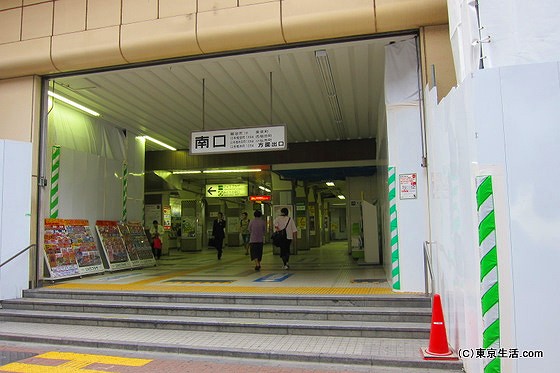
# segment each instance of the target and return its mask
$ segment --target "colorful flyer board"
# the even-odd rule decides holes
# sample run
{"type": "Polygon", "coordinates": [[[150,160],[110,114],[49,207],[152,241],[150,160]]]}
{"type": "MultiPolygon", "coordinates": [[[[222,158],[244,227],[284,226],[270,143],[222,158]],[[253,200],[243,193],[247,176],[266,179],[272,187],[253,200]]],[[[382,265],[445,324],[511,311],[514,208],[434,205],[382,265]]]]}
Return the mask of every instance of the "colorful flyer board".
{"type": "Polygon", "coordinates": [[[78,266],[81,275],[86,274],[103,272],[105,270],[102,261],[101,256],[96,244],[90,228],[88,220],[80,219],[71,219],[69,220],[64,220],[66,230],[71,242],[72,248],[74,252],[78,266]]]}
{"type": "Polygon", "coordinates": [[[78,265],[74,251],[72,247],[72,243],[66,229],[63,219],[45,219],[44,248],[45,259],[50,275],[50,279],[58,279],[79,276],[80,274],[78,265]]]}
{"type": "Polygon", "coordinates": [[[121,226],[121,232],[125,241],[127,246],[131,246],[131,250],[136,253],[142,266],[156,265],[156,262],[152,252],[151,246],[148,240],[143,226],[141,222],[128,222],[121,226]]]}
{"type": "Polygon", "coordinates": [[[96,223],[96,229],[98,234],[109,266],[109,270],[118,270],[131,268],[131,259],[128,254],[123,238],[120,232],[116,221],[97,220],[96,223]]]}

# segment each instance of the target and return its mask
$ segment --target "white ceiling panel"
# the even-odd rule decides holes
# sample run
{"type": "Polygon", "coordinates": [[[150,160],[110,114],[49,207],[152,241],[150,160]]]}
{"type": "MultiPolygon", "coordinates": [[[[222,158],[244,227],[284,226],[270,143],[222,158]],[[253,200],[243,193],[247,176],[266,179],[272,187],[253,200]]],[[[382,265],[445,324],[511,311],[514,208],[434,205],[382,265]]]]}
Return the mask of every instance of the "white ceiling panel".
{"type": "MultiPolygon", "coordinates": [[[[181,149],[188,149],[191,131],[264,126],[271,124],[286,124],[288,142],[322,141],[344,139],[374,138],[377,132],[378,109],[383,96],[384,46],[390,42],[412,37],[399,36],[341,43],[195,60],[53,78],[51,84],[57,92],[99,112],[105,120],[119,127],[140,135],[148,135],[181,149]],[[315,55],[315,50],[325,50],[328,54],[342,116],[342,123],[335,122],[315,55]]],[[[160,146],[148,145],[148,150],[159,150],[160,146]]]]}

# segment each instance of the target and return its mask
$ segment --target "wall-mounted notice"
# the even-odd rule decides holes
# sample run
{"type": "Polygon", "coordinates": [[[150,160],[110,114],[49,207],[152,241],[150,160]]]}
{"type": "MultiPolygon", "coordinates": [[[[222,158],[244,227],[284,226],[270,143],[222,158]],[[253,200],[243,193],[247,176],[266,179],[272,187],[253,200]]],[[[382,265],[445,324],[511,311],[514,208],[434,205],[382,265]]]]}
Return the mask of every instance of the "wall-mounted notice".
{"type": "Polygon", "coordinates": [[[409,174],[399,174],[400,200],[409,199],[417,199],[417,173],[411,173],[409,174]]]}
{"type": "Polygon", "coordinates": [[[199,154],[224,153],[262,151],[275,151],[287,149],[286,134],[286,130],[284,125],[275,125],[277,126],[231,129],[210,131],[197,131],[191,133],[191,142],[189,152],[194,155],[199,154]]]}

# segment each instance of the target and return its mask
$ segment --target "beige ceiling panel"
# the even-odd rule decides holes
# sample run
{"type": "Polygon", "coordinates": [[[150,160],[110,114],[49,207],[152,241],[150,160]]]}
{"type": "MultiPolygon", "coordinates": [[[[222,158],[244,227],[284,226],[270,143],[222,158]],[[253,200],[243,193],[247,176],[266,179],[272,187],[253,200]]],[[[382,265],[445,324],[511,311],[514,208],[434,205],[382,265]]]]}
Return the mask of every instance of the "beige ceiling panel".
{"type": "Polygon", "coordinates": [[[50,59],[50,37],[47,37],[0,45],[0,72],[0,79],[33,74],[45,74],[57,72],[50,59]]]}
{"type": "Polygon", "coordinates": [[[200,47],[204,53],[248,48],[262,46],[284,44],[281,28],[280,15],[280,4],[276,2],[236,8],[225,9],[213,12],[199,13],[197,32],[200,47]]]}
{"type": "Polygon", "coordinates": [[[447,24],[448,20],[447,4],[446,0],[376,0],[375,3],[376,20],[378,32],[383,32],[405,30],[418,28],[422,26],[447,24]]]}
{"type": "Polygon", "coordinates": [[[87,28],[88,30],[100,28],[120,25],[121,13],[121,2],[112,0],[88,0],[87,5],[87,28]]]}
{"type": "Polygon", "coordinates": [[[23,3],[22,0],[3,0],[1,1],[0,2],[0,10],[10,9],[13,8],[17,7],[21,7],[23,3]]]}
{"type": "Polygon", "coordinates": [[[125,24],[144,21],[152,20],[157,19],[158,15],[158,0],[122,0],[123,7],[122,16],[122,23],[125,24]]]}
{"type": "Polygon", "coordinates": [[[295,42],[365,34],[376,33],[374,19],[374,8],[372,0],[283,0],[282,5],[282,23],[286,42],[295,42]]]}
{"type": "Polygon", "coordinates": [[[52,58],[55,66],[61,71],[68,71],[122,64],[126,63],[120,52],[119,45],[119,27],[106,28],[76,33],[54,36],[52,43],[52,58]]]}
{"type": "MultiPolygon", "coordinates": [[[[49,0],[23,0],[23,4],[24,6],[36,4],[43,3],[49,0]]],[[[54,2],[54,0],[50,0],[51,1],[49,2],[54,2]]]]}
{"type": "Polygon", "coordinates": [[[22,13],[21,8],[0,11],[0,44],[7,43],[15,42],[20,40],[22,13]]]}
{"type": "Polygon", "coordinates": [[[279,2],[282,0],[238,0],[240,6],[252,5],[257,4],[271,2],[279,2]]]}
{"type": "Polygon", "coordinates": [[[199,54],[201,53],[196,40],[196,16],[193,14],[180,16],[170,17],[152,21],[131,24],[122,26],[121,48],[124,57],[130,62],[135,62],[152,60],[199,54]]]}
{"type": "Polygon", "coordinates": [[[198,12],[214,11],[222,9],[238,7],[238,0],[198,0],[198,12]]]}
{"type": "Polygon", "coordinates": [[[51,36],[52,32],[53,10],[53,3],[50,2],[26,7],[23,8],[22,39],[25,40],[44,37],[51,36]]]}
{"type": "Polygon", "coordinates": [[[189,14],[196,13],[197,9],[197,0],[159,0],[159,17],[162,18],[189,14]]]}
{"type": "Polygon", "coordinates": [[[55,2],[54,15],[54,35],[62,34],[66,33],[84,31],[86,26],[86,0],[59,0],[55,2]]]}

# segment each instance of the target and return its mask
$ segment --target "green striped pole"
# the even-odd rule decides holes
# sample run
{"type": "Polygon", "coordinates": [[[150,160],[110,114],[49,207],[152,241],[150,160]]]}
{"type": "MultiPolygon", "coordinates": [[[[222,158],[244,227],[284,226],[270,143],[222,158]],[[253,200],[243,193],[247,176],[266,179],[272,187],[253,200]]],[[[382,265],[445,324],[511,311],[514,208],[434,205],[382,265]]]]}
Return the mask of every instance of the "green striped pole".
{"type": "Polygon", "coordinates": [[[125,160],[123,163],[123,167],[122,188],[122,221],[125,222],[127,221],[127,200],[128,198],[127,193],[128,171],[127,167],[127,163],[125,160]]]}
{"type": "Polygon", "coordinates": [[[50,202],[50,218],[58,218],[58,212],[59,214],[58,206],[59,198],[58,200],[59,182],[60,154],[60,146],[56,145],[52,147],[52,154],[51,177],[50,202]]]}
{"type": "Polygon", "coordinates": [[[389,200],[390,220],[391,242],[392,276],[393,289],[400,290],[400,279],[399,258],[398,235],[398,231],[396,189],[396,176],[395,167],[389,167],[388,170],[389,200]]]}
{"type": "MultiPolygon", "coordinates": [[[[484,333],[483,331],[483,348],[499,351],[500,345],[499,295],[498,267],[498,263],[496,239],[496,230],[492,181],[492,176],[481,176],[476,178],[477,191],[476,193],[477,201],[479,246],[480,254],[481,301],[484,333]]],[[[490,373],[501,372],[501,367],[500,358],[498,356],[491,358],[485,358],[484,363],[484,373],[490,373]]]]}

